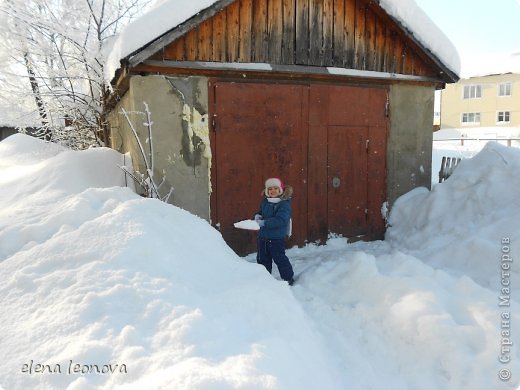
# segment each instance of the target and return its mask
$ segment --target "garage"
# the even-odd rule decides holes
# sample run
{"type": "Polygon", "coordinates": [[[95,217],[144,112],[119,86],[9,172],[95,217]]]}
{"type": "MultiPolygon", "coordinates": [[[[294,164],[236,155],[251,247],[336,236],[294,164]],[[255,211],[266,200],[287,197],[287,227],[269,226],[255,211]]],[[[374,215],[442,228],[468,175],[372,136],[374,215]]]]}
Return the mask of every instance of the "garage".
{"type": "Polygon", "coordinates": [[[431,187],[431,169],[432,121],[435,91],[458,80],[450,43],[421,14],[420,8],[407,9],[414,18],[402,18],[389,3],[364,0],[323,1],[319,0],[219,0],[204,2],[182,2],[166,0],[150,15],[163,23],[145,26],[156,31],[140,43],[131,38],[142,35],[143,24],[130,25],[117,40],[123,50],[114,60],[110,111],[107,115],[111,147],[131,156],[135,174],[148,172],[139,144],[149,145],[150,133],[143,108],[145,102],[153,123],[154,177],[161,185],[159,196],[168,196],[168,202],[203,218],[221,233],[231,248],[241,255],[255,251],[255,233],[236,229],[233,223],[253,216],[259,205],[264,179],[276,174],[293,187],[293,233],[288,246],[325,241],[331,235],[340,235],[351,240],[382,238],[386,229],[382,209],[388,211],[399,196],[417,187],[431,187]],[[431,32],[427,38],[421,34],[424,28],[431,32]],[[121,115],[123,108],[128,113],[129,121],[121,115]],[[423,22],[418,30],[415,22],[418,18],[423,22]]]}

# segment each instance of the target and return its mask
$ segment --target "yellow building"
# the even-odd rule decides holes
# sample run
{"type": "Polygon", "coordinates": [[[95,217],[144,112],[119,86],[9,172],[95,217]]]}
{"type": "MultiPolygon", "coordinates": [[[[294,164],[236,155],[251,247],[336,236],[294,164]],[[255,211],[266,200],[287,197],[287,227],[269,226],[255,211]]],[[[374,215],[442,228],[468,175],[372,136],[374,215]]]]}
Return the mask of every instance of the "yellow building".
{"type": "Polygon", "coordinates": [[[495,127],[520,127],[520,73],[505,73],[460,79],[458,83],[448,84],[441,94],[441,128],[468,128],[468,136],[471,132],[470,128],[495,127]]]}

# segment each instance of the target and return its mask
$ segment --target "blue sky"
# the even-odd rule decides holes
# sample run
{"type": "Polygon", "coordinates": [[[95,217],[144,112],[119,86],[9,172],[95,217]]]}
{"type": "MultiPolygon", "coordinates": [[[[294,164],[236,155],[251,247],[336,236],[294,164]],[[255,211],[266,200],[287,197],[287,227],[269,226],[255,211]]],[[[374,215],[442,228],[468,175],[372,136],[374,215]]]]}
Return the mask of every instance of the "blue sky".
{"type": "Polygon", "coordinates": [[[465,59],[490,54],[509,54],[520,51],[520,0],[415,0],[418,6],[422,8],[437,25],[450,39],[457,48],[463,64],[465,59]]]}

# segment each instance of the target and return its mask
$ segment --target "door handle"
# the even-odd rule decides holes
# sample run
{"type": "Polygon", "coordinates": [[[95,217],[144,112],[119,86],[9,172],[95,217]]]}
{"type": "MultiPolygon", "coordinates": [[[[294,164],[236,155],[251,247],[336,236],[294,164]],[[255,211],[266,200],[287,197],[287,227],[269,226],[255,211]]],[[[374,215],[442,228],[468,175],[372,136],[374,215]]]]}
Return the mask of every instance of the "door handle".
{"type": "Polygon", "coordinates": [[[341,181],[339,177],[333,177],[332,182],[333,189],[334,188],[339,188],[341,184],[341,181]]]}

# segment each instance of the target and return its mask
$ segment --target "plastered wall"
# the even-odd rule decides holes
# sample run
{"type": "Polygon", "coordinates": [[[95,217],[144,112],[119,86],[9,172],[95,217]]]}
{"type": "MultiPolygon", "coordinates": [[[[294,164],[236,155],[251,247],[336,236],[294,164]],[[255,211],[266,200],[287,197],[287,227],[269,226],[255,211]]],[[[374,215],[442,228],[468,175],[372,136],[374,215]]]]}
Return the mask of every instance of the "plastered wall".
{"type": "Polygon", "coordinates": [[[131,128],[130,122],[138,134],[150,166],[153,155],[153,177],[157,184],[163,183],[160,188],[160,195],[165,196],[171,192],[168,202],[185,209],[209,221],[210,176],[211,150],[209,143],[207,79],[203,77],[188,77],[178,78],[156,75],[158,76],[132,76],[129,82],[129,89],[109,117],[111,128],[111,142],[113,148],[122,152],[131,152],[134,169],[140,172],[146,171],[143,155],[131,128]],[[149,118],[145,112],[148,106],[149,118]],[[151,138],[148,134],[151,126],[151,138]]]}

